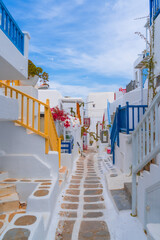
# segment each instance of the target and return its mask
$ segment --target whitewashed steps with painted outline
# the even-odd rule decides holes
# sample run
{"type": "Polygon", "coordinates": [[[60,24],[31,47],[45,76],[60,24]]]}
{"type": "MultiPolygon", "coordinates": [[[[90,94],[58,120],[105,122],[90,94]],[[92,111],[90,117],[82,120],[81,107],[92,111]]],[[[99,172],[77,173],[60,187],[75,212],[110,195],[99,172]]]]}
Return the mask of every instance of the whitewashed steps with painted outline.
{"type": "MultiPolygon", "coordinates": [[[[19,197],[16,191],[16,185],[12,183],[7,183],[1,182],[6,179],[3,179],[0,183],[0,214],[6,213],[8,212],[17,211],[19,208],[19,197]]],[[[8,177],[8,173],[6,171],[3,176],[4,177],[8,177]]]]}
{"type": "Polygon", "coordinates": [[[16,186],[13,184],[0,183],[0,197],[3,197],[11,194],[16,193],[16,186]]]}
{"type": "Polygon", "coordinates": [[[4,213],[15,211],[19,209],[19,198],[17,193],[15,193],[2,197],[0,197],[0,212],[1,214],[4,213]]]}

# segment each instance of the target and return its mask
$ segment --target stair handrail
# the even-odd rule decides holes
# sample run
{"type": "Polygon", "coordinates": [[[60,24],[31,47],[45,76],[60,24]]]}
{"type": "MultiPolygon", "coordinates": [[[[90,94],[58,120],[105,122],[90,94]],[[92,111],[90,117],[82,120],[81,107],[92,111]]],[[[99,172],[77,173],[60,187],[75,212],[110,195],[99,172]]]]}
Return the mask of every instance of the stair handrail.
{"type": "Polygon", "coordinates": [[[78,102],[76,105],[77,112],[77,116],[80,122],[80,126],[81,124],[81,119],[80,108],[80,104],[78,102]]]}
{"type": "Polygon", "coordinates": [[[157,93],[157,94],[150,105],[148,109],[143,116],[141,120],[132,134],[132,150],[133,154],[132,163],[132,215],[136,215],[136,201],[137,197],[136,188],[136,177],[137,173],[143,169],[160,151],[160,140],[158,134],[159,134],[158,123],[159,125],[158,113],[158,109],[160,102],[160,92],[157,93]]]}
{"type": "Polygon", "coordinates": [[[5,96],[9,96],[8,97],[17,99],[17,100],[21,102],[19,103],[20,107],[20,117],[19,119],[14,121],[14,122],[27,129],[44,138],[45,138],[45,153],[48,154],[50,148],[52,152],[53,151],[57,151],[59,154],[59,166],[62,164],[60,163],[61,157],[61,140],[58,136],[55,125],[50,108],[49,102],[48,98],[45,103],[27,94],[2,82],[0,82],[0,87],[3,87],[5,96]],[[41,108],[43,107],[44,109],[44,130],[41,129],[40,117],[41,113],[41,108]],[[37,116],[37,128],[35,125],[35,120],[36,112],[35,105],[37,104],[38,111],[37,116]],[[25,117],[24,110],[24,103],[26,99],[26,115],[25,117]],[[30,115],[30,104],[32,107],[32,112],[30,115]]]}

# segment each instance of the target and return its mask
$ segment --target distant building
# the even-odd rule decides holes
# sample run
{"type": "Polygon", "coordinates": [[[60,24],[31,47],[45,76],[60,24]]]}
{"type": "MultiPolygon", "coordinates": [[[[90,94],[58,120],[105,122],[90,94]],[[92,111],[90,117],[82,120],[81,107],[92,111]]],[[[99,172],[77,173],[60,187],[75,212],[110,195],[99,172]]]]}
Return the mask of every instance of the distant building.
{"type": "Polygon", "coordinates": [[[114,100],[114,92],[98,92],[96,93],[90,93],[87,98],[86,111],[86,116],[91,118],[90,131],[92,132],[96,132],[96,125],[98,121],[102,122],[104,111],[107,107],[107,99],[109,102],[113,102],[114,100]]]}

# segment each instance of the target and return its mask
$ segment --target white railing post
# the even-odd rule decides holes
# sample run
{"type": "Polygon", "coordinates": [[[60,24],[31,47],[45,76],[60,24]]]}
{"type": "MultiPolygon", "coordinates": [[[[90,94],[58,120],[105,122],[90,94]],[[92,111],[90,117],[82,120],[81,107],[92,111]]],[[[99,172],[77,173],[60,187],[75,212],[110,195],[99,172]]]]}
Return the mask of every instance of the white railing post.
{"type": "Polygon", "coordinates": [[[137,139],[136,135],[132,135],[132,154],[133,152],[132,157],[132,216],[135,216],[136,215],[136,211],[137,197],[136,181],[136,173],[134,173],[134,168],[136,164],[137,159],[136,158],[137,155],[136,152],[138,149],[136,149],[136,139],[137,139]]]}
{"type": "Polygon", "coordinates": [[[137,173],[143,169],[160,151],[160,147],[159,130],[158,108],[160,101],[160,91],[153,100],[147,111],[145,113],[140,122],[137,126],[135,130],[132,135],[132,216],[136,216],[137,214],[137,190],[136,179],[137,173]]]}
{"type": "Polygon", "coordinates": [[[132,173],[132,216],[136,216],[137,212],[137,194],[136,179],[136,173],[132,173]]]}

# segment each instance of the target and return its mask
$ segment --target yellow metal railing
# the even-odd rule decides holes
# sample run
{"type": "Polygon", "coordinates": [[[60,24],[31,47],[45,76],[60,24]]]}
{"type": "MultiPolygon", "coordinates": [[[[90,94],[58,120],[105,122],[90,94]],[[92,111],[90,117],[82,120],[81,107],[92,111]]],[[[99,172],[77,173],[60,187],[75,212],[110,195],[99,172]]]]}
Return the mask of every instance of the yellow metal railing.
{"type": "Polygon", "coordinates": [[[32,97],[31,96],[16,89],[7,84],[0,81],[0,87],[4,89],[4,95],[18,100],[19,104],[19,110],[20,112],[19,119],[14,122],[37,134],[44,138],[45,138],[45,153],[48,154],[49,150],[53,151],[57,151],[59,154],[59,166],[61,166],[61,140],[58,136],[55,125],[50,108],[49,100],[47,98],[46,103],[44,103],[32,97]],[[42,123],[41,118],[41,114],[42,110],[44,113],[44,120],[42,123]]]}
{"type": "Polygon", "coordinates": [[[77,116],[79,119],[81,125],[81,119],[80,110],[80,106],[78,102],[77,105],[77,116]]]}
{"type": "Polygon", "coordinates": [[[0,82],[4,83],[9,86],[20,86],[20,81],[18,80],[0,80],[0,82]]]}

